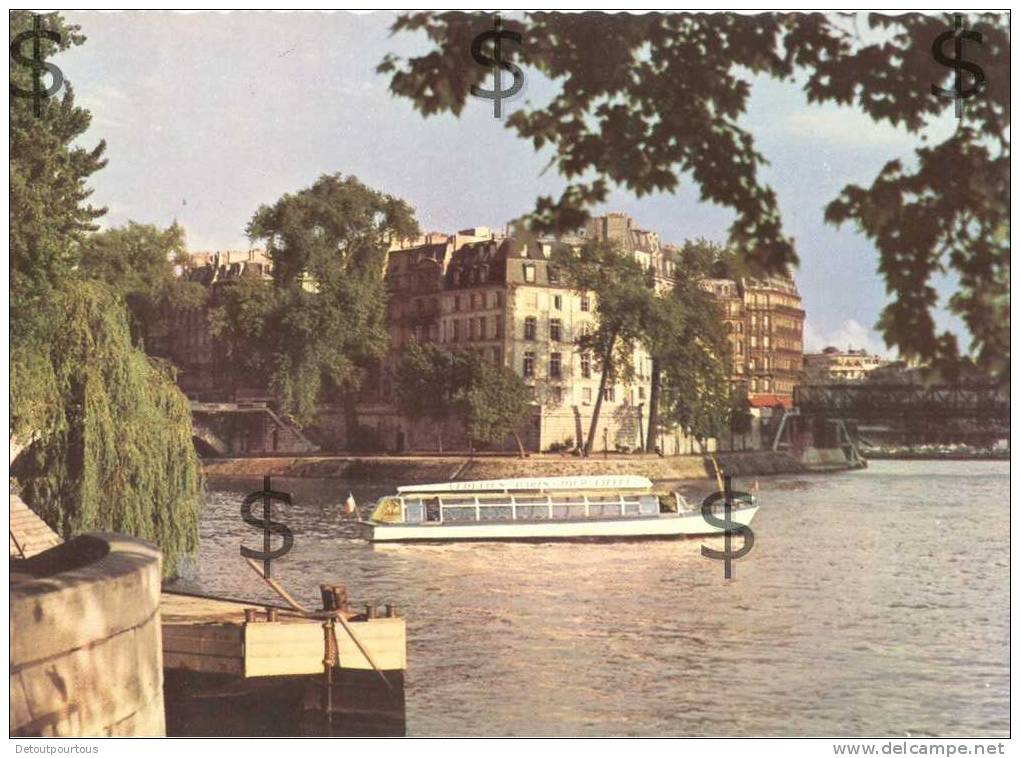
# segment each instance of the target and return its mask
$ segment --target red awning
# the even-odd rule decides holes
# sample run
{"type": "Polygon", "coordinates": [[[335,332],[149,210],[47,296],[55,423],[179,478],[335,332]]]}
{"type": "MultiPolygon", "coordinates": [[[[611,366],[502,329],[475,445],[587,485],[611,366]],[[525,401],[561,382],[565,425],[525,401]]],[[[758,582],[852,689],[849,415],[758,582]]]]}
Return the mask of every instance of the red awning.
{"type": "Polygon", "coordinates": [[[753,394],[749,396],[749,404],[753,407],[761,408],[781,406],[788,409],[793,407],[793,397],[788,395],[764,394],[753,394]]]}

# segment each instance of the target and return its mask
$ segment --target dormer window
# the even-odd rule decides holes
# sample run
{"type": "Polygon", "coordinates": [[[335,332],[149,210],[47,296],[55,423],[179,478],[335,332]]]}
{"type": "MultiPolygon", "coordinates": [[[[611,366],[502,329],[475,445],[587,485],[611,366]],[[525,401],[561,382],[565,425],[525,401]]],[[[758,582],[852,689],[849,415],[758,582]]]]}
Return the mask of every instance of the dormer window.
{"type": "Polygon", "coordinates": [[[524,264],[523,267],[524,281],[528,283],[534,283],[536,280],[536,270],[534,264],[524,264]]]}

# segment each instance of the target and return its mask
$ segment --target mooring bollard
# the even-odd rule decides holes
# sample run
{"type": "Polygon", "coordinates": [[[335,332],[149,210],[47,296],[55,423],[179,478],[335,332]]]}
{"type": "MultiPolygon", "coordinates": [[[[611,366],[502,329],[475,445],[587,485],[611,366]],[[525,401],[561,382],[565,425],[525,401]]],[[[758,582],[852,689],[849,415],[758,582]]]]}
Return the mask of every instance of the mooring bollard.
{"type": "Polygon", "coordinates": [[[257,614],[257,609],[253,608],[245,608],[244,611],[245,623],[254,623],[258,621],[257,614]]]}
{"type": "Polygon", "coordinates": [[[324,610],[338,610],[346,613],[348,610],[348,599],[346,585],[336,585],[320,584],[320,591],[324,610]]]}
{"type": "Polygon", "coordinates": [[[398,618],[397,606],[391,603],[386,605],[386,618],[398,618]]]}
{"type": "Polygon", "coordinates": [[[371,604],[366,604],[365,609],[365,615],[367,620],[374,619],[377,617],[377,610],[375,606],[371,604]]]}
{"type": "Polygon", "coordinates": [[[266,622],[278,622],[278,609],[274,607],[266,607],[266,622]]]}

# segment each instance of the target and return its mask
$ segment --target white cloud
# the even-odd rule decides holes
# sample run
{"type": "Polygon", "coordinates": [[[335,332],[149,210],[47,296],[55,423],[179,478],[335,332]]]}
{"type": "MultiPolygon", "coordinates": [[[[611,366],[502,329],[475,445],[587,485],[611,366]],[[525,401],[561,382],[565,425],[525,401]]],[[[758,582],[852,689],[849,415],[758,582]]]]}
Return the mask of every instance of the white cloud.
{"type": "Polygon", "coordinates": [[[884,123],[876,123],[863,113],[847,108],[812,107],[791,112],[782,125],[786,135],[799,139],[821,140],[844,147],[853,146],[865,146],[910,148],[917,146],[917,137],[900,128],[884,123]]]}
{"type": "Polygon", "coordinates": [[[804,345],[805,352],[819,352],[830,345],[843,350],[848,348],[859,349],[864,349],[869,353],[889,358],[895,357],[890,352],[877,332],[864,326],[854,319],[847,319],[841,325],[831,332],[825,333],[814,327],[809,321],[804,324],[804,345]]]}

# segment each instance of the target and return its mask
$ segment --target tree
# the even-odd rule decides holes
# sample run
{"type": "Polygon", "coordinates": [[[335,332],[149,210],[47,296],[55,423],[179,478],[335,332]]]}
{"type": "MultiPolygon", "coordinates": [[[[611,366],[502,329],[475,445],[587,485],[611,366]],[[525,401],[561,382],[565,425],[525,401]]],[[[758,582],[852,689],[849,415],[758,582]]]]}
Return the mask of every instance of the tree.
{"type": "Polygon", "coordinates": [[[242,292],[244,302],[217,308],[212,318],[220,338],[228,341],[228,350],[245,354],[245,361],[265,367],[268,385],[284,411],[301,423],[313,422],[323,398],[338,397],[346,403],[348,428],[355,428],[354,401],[366,370],[386,354],[386,293],[382,274],[391,240],[416,236],[418,230],[413,211],[405,202],[362,185],[354,176],[323,175],[313,185],[294,194],[286,194],[271,206],[260,206],[246,228],[250,240],[263,242],[273,263],[273,287],[267,291],[253,286],[242,292]],[[250,295],[255,291],[266,294],[268,301],[262,310],[251,306],[250,295]],[[242,323],[240,315],[263,317],[242,323]]]}
{"type": "MultiPolygon", "coordinates": [[[[766,157],[757,151],[753,135],[741,126],[754,75],[801,84],[809,102],[853,105],[876,121],[901,126],[918,137],[915,168],[891,159],[869,187],[847,186],[828,206],[824,217],[832,224],[853,223],[875,243],[891,300],[878,323],[888,345],[897,347],[903,357],[953,367],[960,351],[951,332],[937,333],[932,313],[938,300],[931,278],[946,268],[958,277],[960,288],[947,307],[962,318],[972,336],[970,352],[980,367],[1009,381],[1008,315],[1009,243],[1000,233],[1009,220],[1009,28],[1006,14],[968,14],[965,25],[983,36],[968,52],[984,71],[987,83],[980,96],[966,101],[966,120],[939,145],[927,145],[924,131],[934,118],[945,118],[954,101],[931,94],[932,84],[946,84],[953,70],[933,68],[930,50],[936,37],[954,26],[953,16],[918,14],[850,16],[841,14],[622,14],[526,13],[526,24],[508,18],[505,28],[523,33],[527,44],[506,52],[519,54],[518,63],[562,84],[552,103],[523,104],[505,123],[538,150],[554,148],[553,162],[569,183],[560,198],[539,197],[529,221],[538,232],[578,229],[592,206],[605,201],[613,185],[636,193],[673,192],[686,175],[700,187],[702,199],[733,209],[736,217],[729,231],[729,243],[763,273],[783,272],[798,262],[793,243],[784,233],[775,194],[758,176],[766,157]]],[[[409,99],[425,117],[447,111],[459,116],[473,85],[482,85],[487,69],[461,65],[475,36],[492,23],[482,14],[417,12],[399,16],[392,31],[423,32],[436,47],[406,61],[388,54],[378,68],[391,76],[391,92],[409,99]]]]}
{"type": "Polygon", "coordinates": [[[486,361],[473,353],[467,353],[471,358],[470,380],[463,393],[464,412],[468,437],[473,441],[500,444],[509,436],[513,437],[518,447],[520,456],[524,458],[526,454],[519,432],[520,428],[530,415],[528,387],[520,376],[507,366],[486,361]]]}
{"type": "Polygon", "coordinates": [[[514,437],[522,458],[525,453],[518,429],[529,414],[528,388],[517,374],[507,367],[490,363],[471,351],[446,352],[436,345],[411,342],[403,352],[397,367],[394,386],[397,406],[401,413],[412,419],[432,421],[436,432],[439,451],[443,450],[442,428],[445,421],[455,418],[463,422],[469,441],[500,444],[508,436],[514,437]]]}
{"type": "Polygon", "coordinates": [[[443,422],[447,417],[457,415],[458,388],[456,384],[453,355],[442,350],[434,344],[422,345],[413,340],[401,354],[396,370],[394,387],[397,406],[401,413],[414,420],[430,420],[436,432],[438,451],[443,452],[443,422]]]}
{"type": "Polygon", "coordinates": [[[126,227],[110,229],[89,236],[82,242],[81,271],[86,277],[100,281],[126,302],[131,316],[131,329],[135,345],[151,348],[155,340],[167,337],[168,327],[164,315],[168,306],[197,307],[205,301],[206,290],[200,285],[175,276],[174,264],[183,262],[186,255],[185,231],[176,222],[164,230],[154,225],[130,222],[126,227]]]}
{"type": "Polygon", "coordinates": [[[599,388],[586,441],[581,449],[584,455],[589,455],[593,447],[605,390],[611,380],[629,379],[633,372],[632,359],[635,347],[642,337],[654,294],[647,282],[645,273],[637,260],[620,249],[619,245],[611,241],[592,241],[577,248],[564,244],[553,246],[552,261],[561,268],[574,291],[594,294],[595,328],[576,341],[579,351],[592,353],[596,358],[601,374],[599,388]]]}
{"type": "Polygon", "coordinates": [[[121,301],[99,282],[72,280],[55,291],[63,317],[51,335],[51,343],[45,358],[49,369],[46,398],[54,418],[11,467],[28,503],[64,538],[94,530],[126,533],[156,542],[163,554],[164,574],[174,576],[183,557],[193,552],[198,543],[198,515],[203,485],[193,442],[189,402],[177,388],[169,365],[149,358],[132,344],[127,313],[121,301]]]}
{"type": "MultiPolygon", "coordinates": [[[[32,100],[11,96],[9,106],[10,335],[11,354],[13,433],[26,438],[53,421],[53,408],[30,388],[40,388],[50,380],[48,367],[45,359],[54,321],[61,317],[54,294],[78,264],[79,244],[105,210],[85,203],[92,191],[85,185],[89,177],[104,166],[105,141],[90,149],[76,145],[91,123],[91,113],[74,105],[74,88],[67,82],[62,95],[42,101],[40,118],[34,115],[32,100]]],[[[58,13],[41,16],[42,26],[60,35],[59,44],[45,38],[39,41],[42,57],[47,60],[57,52],[85,42],[78,26],[67,24],[58,13]]],[[[25,91],[32,91],[31,69],[17,65],[12,56],[9,65],[10,85],[25,91]]],[[[10,11],[9,20],[10,38],[33,28],[34,14],[27,11],[10,11]]]]}
{"type": "MultiPolygon", "coordinates": [[[[104,142],[91,149],[75,146],[92,119],[87,110],[76,107],[70,83],[62,96],[43,101],[41,117],[35,118],[30,100],[12,97],[9,106],[10,142],[11,350],[10,435],[29,443],[11,467],[27,502],[65,539],[87,530],[116,530],[155,541],[163,551],[165,575],[174,575],[183,556],[193,551],[198,539],[197,516],[203,487],[191,438],[191,421],[187,401],[175,386],[168,366],[149,358],[132,343],[123,292],[91,277],[82,264],[82,254],[103,211],[88,204],[87,178],[103,166],[104,142]]],[[[59,44],[43,39],[39,45],[44,58],[85,41],[77,26],[69,26],[57,13],[44,16],[43,26],[60,34],[59,44]]],[[[11,11],[11,37],[33,27],[33,13],[11,11]]],[[[30,72],[11,61],[10,83],[31,91],[30,72]]]]}
{"type": "Polygon", "coordinates": [[[700,285],[702,281],[719,270],[730,254],[725,250],[700,240],[686,243],[676,255],[676,275],[672,287],[655,299],[647,342],[662,372],[663,393],[662,416],[668,423],[677,424],[698,440],[704,451],[704,439],[721,434],[729,421],[733,403],[729,389],[730,349],[724,322],[719,313],[719,305],[711,294],[700,285]]]}
{"type": "Polygon", "coordinates": [[[272,283],[256,275],[246,273],[217,290],[215,294],[214,305],[208,314],[210,334],[216,339],[223,359],[220,363],[226,374],[226,378],[235,391],[239,388],[255,384],[267,385],[266,377],[270,374],[271,357],[263,340],[263,331],[273,324],[274,300],[274,289],[272,283]]]}

